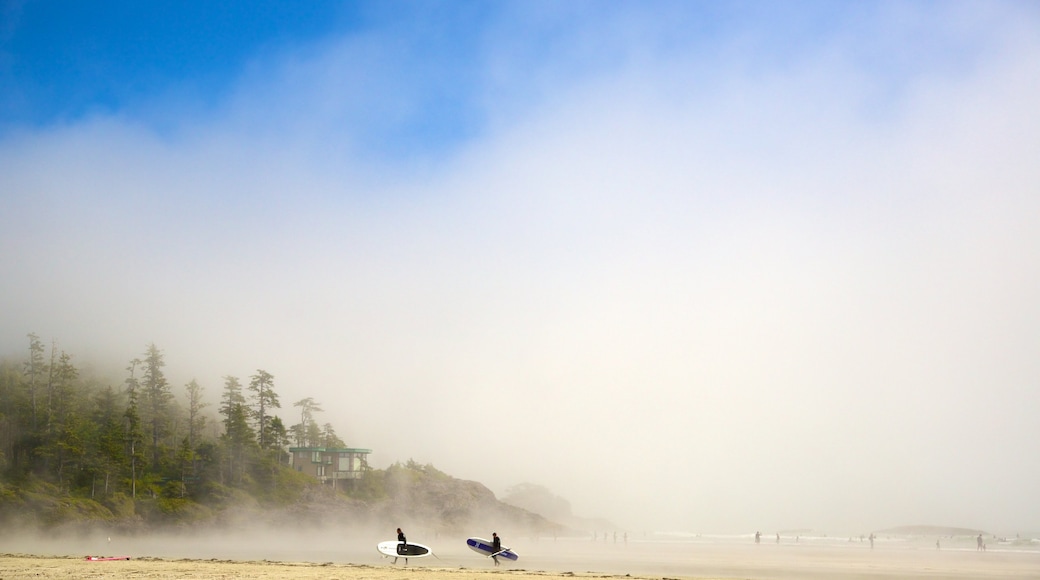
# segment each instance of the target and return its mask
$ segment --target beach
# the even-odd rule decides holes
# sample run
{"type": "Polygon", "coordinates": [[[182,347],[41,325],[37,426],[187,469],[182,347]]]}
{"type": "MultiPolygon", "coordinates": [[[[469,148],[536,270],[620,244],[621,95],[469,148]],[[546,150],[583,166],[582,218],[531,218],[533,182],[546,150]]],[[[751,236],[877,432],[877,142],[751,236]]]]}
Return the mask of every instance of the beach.
{"type": "Polygon", "coordinates": [[[545,580],[587,578],[819,580],[910,579],[1040,579],[1040,552],[1030,549],[990,549],[984,552],[973,550],[964,542],[939,551],[922,542],[880,543],[874,550],[860,542],[838,543],[788,542],[784,544],[710,541],[599,543],[577,540],[530,540],[513,543],[522,559],[495,567],[491,561],[466,549],[464,543],[442,539],[438,557],[412,558],[407,565],[379,556],[372,546],[346,544],[333,551],[334,542],[311,544],[311,553],[296,552],[299,558],[285,557],[286,552],[271,551],[280,558],[259,559],[244,557],[241,548],[230,547],[227,552],[237,557],[178,557],[184,548],[157,549],[160,544],[137,544],[137,554],[56,554],[54,546],[40,554],[8,553],[0,556],[0,579],[136,578],[171,579],[277,578],[339,580],[446,580],[450,578],[488,580],[508,578],[545,580]],[[128,556],[128,561],[87,561],[85,555],[128,556]]]}

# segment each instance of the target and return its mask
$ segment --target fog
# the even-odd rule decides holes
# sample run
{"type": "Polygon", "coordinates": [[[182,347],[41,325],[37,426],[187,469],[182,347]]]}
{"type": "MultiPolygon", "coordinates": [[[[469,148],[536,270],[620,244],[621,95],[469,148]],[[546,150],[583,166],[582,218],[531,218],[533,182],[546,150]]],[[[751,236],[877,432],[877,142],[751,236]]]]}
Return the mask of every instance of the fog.
{"type": "Polygon", "coordinates": [[[570,501],[576,515],[608,518],[624,529],[733,533],[804,528],[856,533],[902,524],[954,525],[1007,533],[1040,529],[1038,428],[1040,356],[1040,18],[1028,3],[932,6],[927,14],[891,6],[814,43],[782,45],[755,25],[702,44],[654,40],[683,36],[654,18],[567,19],[568,34],[553,39],[553,59],[534,56],[515,30],[540,25],[536,14],[488,24],[468,91],[478,126],[443,147],[403,147],[397,130],[415,116],[423,62],[388,31],[259,54],[221,102],[202,113],[167,107],[163,96],[135,111],[104,112],[45,126],[24,126],[0,135],[0,353],[21,357],[30,331],[72,353],[77,363],[120,368],[154,342],[162,351],[175,389],[196,378],[215,404],[225,375],[273,374],[284,420],[295,423],[294,401],[313,396],[347,445],[372,449],[373,468],[413,459],[502,493],[517,482],[537,482],[570,501]]]}

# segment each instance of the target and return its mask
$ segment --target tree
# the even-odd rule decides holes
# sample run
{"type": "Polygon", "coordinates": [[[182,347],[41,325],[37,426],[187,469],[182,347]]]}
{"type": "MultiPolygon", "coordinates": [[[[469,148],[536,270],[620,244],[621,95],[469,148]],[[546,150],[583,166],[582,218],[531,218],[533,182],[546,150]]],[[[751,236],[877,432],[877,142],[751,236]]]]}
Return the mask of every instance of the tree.
{"type": "Polygon", "coordinates": [[[257,425],[257,434],[259,438],[259,445],[261,449],[266,449],[268,444],[267,436],[269,432],[268,425],[270,418],[269,410],[273,408],[280,408],[278,397],[274,390],[273,376],[268,372],[258,369],[257,373],[252,376],[249,388],[253,393],[254,409],[254,415],[257,425]]]}
{"type": "Polygon", "coordinates": [[[110,387],[106,387],[95,396],[95,411],[92,418],[97,427],[96,451],[93,460],[91,497],[94,497],[96,476],[99,472],[103,477],[103,494],[107,496],[110,491],[111,476],[126,464],[126,457],[124,453],[124,442],[126,438],[118,407],[117,395],[110,387]]]}
{"type": "Polygon", "coordinates": [[[136,498],[136,493],[138,474],[137,465],[143,458],[142,450],[144,439],[144,434],[141,427],[141,421],[139,416],[136,395],[132,395],[124,415],[126,452],[130,465],[130,471],[131,497],[136,498]]]}
{"type": "Polygon", "coordinates": [[[70,400],[74,395],[74,387],[73,382],[79,375],[78,371],[71,361],[71,355],[62,350],[55,370],[52,390],[51,421],[55,427],[60,429],[65,423],[71,404],[70,400]]]}
{"type": "Polygon", "coordinates": [[[203,390],[196,380],[192,379],[186,386],[188,398],[188,432],[187,443],[189,451],[191,455],[190,459],[192,476],[196,471],[195,457],[196,441],[197,434],[204,428],[205,422],[205,416],[200,414],[201,410],[208,405],[201,400],[203,390]]]}
{"type": "Polygon", "coordinates": [[[276,416],[272,416],[267,426],[267,433],[264,438],[267,446],[263,449],[278,451],[279,458],[284,451],[284,448],[291,442],[289,438],[288,434],[280,417],[276,416]]]}
{"type": "Polygon", "coordinates": [[[251,444],[255,445],[255,433],[249,425],[245,398],[242,394],[242,387],[238,378],[233,376],[225,376],[224,388],[219,411],[222,417],[225,432],[222,438],[227,451],[228,482],[235,482],[240,480],[246,451],[251,444]],[[239,475],[236,478],[236,469],[239,475]]]}
{"type": "Polygon", "coordinates": [[[248,422],[247,410],[244,404],[239,403],[231,406],[229,412],[226,425],[226,431],[223,438],[228,451],[228,481],[232,483],[240,482],[244,467],[246,452],[256,446],[255,434],[248,422]]]}
{"type": "Polygon", "coordinates": [[[145,355],[141,389],[141,401],[146,413],[146,419],[151,431],[151,438],[152,468],[158,470],[160,466],[161,454],[160,439],[166,435],[169,423],[169,404],[173,397],[168,383],[161,369],[165,366],[163,353],[153,343],[148,345],[145,355]]]}
{"type": "Polygon", "coordinates": [[[45,419],[47,423],[46,430],[49,435],[52,431],[52,426],[50,422],[52,417],[52,404],[54,385],[54,378],[56,363],[56,341],[52,339],[50,362],[47,366],[47,385],[46,394],[47,392],[45,415],[45,419]]]}
{"type": "Polygon", "coordinates": [[[25,374],[28,380],[27,384],[31,406],[32,429],[35,433],[38,427],[37,396],[38,384],[47,369],[43,359],[45,348],[39,338],[35,333],[29,333],[28,337],[30,341],[29,350],[30,354],[29,358],[25,363],[25,374]]]}
{"type": "Polygon", "coordinates": [[[242,387],[238,378],[231,376],[224,376],[225,381],[219,411],[222,417],[226,433],[231,431],[232,416],[236,407],[244,405],[246,400],[242,393],[242,387]]]}
{"type": "MultiPolygon", "coordinates": [[[[0,474],[14,461],[13,453],[17,442],[23,435],[25,431],[21,424],[26,421],[18,409],[24,404],[27,409],[28,393],[24,393],[22,388],[23,376],[21,365],[4,360],[0,360],[0,474]]],[[[30,414],[26,410],[25,415],[30,414]]]]}
{"type": "Polygon", "coordinates": [[[323,438],[321,428],[315,420],[308,423],[305,440],[307,447],[321,447],[323,438]]]}
{"type": "Polygon", "coordinates": [[[78,371],[71,361],[72,356],[62,350],[56,367],[52,364],[53,378],[51,390],[50,418],[48,424],[48,454],[56,459],[56,473],[59,483],[63,481],[66,467],[80,462],[86,453],[84,432],[91,425],[81,420],[80,413],[73,411],[77,406],[72,402],[77,390],[73,382],[78,376],[78,371]]]}
{"type": "Polygon", "coordinates": [[[325,423],[323,427],[322,436],[322,447],[329,448],[342,448],[347,446],[336,434],[331,423],[325,423]]]}
{"type": "Polygon", "coordinates": [[[313,412],[323,412],[319,404],[312,398],[308,397],[294,403],[293,406],[301,408],[301,419],[299,424],[293,426],[292,430],[297,446],[301,447],[310,446],[307,437],[307,430],[309,425],[314,424],[313,412]]]}

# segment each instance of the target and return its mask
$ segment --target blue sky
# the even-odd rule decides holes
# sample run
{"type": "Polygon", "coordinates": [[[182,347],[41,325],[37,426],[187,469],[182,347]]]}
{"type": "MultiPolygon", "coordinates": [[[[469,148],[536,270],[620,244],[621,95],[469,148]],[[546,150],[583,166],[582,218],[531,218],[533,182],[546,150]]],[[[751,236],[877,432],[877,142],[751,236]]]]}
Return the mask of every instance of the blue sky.
{"type": "Polygon", "coordinates": [[[5,2],[5,25],[3,43],[5,85],[10,89],[5,100],[4,117],[7,122],[47,123],[62,119],[78,118],[93,111],[119,111],[182,83],[193,87],[191,96],[211,103],[225,93],[248,61],[267,50],[298,42],[311,42],[361,24],[359,16],[349,14],[349,4],[316,2],[303,4],[287,2],[231,3],[126,2],[84,3],[34,1],[30,2],[5,2]]]}
{"type": "MultiPolygon", "coordinates": [[[[875,96],[883,105],[918,75],[959,74],[985,46],[954,28],[932,27],[935,12],[922,3],[801,3],[794,7],[765,2],[711,3],[520,3],[452,2],[352,3],[336,2],[182,3],[5,1],[0,39],[0,80],[4,87],[0,108],[0,131],[67,123],[96,115],[123,115],[162,131],[174,130],[188,117],[219,115],[245,78],[266,74],[287,54],[305,58],[334,44],[354,41],[381,55],[378,69],[361,62],[337,62],[338,71],[359,85],[344,100],[347,129],[365,136],[368,145],[401,156],[451,145],[481,132],[500,98],[517,107],[535,106],[546,97],[543,74],[576,79],[606,74],[638,59],[665,60],[697,54],[700,66],[709,66],[727,50],[743,51],[737,65],[765,74],[796,65],[828,45],[847,42],[853,48],[844,56],[880,85],[875,96]],[[494,75],[496,59],[509,68],[510,75],[494,75]]],[[[1025,2],[1016,8],[1028,13],[1032,8],[1025,2]]]]}
{"type": "Polygon", "coordinates": [[[1036,441],[1040,267],[1040,169],[1040,11],[1030,2],[693,3],[689,2],[255,3],[64,3],[4,2],[0,30],[0,273],[0,353],[21,353],[31,331],[91,363],[119,370],[153,341],[166,352],[171,384],[197,379],[214,399],[224,376],[271,371],[285,403],[313,396],[347,442],[372,449],[376,467],[412,458],[501,491],[524,480],[542,484],[573,501],[576,512],[637,526],[709,532],[809,528],[855,533],[906,523],[937,523],[1006,531],[1039,528],[1040,453],[1005,443],[1036,441]],[[494,458],[458,442],[491,432],[533,463],[494,458]],[[660,474],[655,490],[634,489],[629,480],[602,480],[620,464],[632,472],[660,474]],[[387,405],[387,392],[429,398],[422,408],[387,405]],[[493,392],[509,401],[489,414],[486,402],[493,392]],[[998,495],[979,478],[1001,482],[998,495]],[[684,497],[683,504],[646,499],[684,497]]]}

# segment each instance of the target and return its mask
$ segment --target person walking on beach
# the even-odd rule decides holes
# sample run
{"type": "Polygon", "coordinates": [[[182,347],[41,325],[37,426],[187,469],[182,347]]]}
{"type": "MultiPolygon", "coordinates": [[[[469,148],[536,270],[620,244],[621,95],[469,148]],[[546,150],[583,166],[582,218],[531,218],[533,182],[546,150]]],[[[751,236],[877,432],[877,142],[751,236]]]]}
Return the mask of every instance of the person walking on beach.
{"type": "Polygon", "coordinates": [[[983,541],[982,534],[980,533],[977,538],[977,551],[980,551],[984,550],[984,546],[983,541]]]}
{"type": "Polygon", "coordinates": [[[493,533],[492,548],[493,552],[491,556],[493,560],[496,567],[500,565],[498,558],[498,554],[502,551],[501,540],[495,531],[493,533]]]}
{"type": "MultiPolygon", "coordinates": [[[[407,540],[405,535],[401,528],[397,528],[397,536],[398,544],[396,550],[399,555],[405,556],[405,564],[407,565],[408,561],[408,557],[407,540]]],[[[393,562],[396,563],[397,559],[396,557],[393,562]]]]}
{"type": "Polygon", "coordinates": [[[761,535],[759,531],[756,531],[755,536],[755,543],[758,544],[760,543],[760,539],[761,535]]]}

